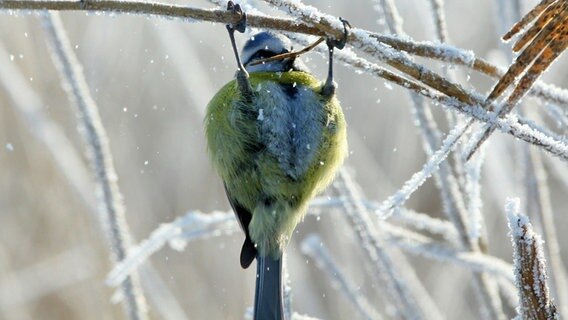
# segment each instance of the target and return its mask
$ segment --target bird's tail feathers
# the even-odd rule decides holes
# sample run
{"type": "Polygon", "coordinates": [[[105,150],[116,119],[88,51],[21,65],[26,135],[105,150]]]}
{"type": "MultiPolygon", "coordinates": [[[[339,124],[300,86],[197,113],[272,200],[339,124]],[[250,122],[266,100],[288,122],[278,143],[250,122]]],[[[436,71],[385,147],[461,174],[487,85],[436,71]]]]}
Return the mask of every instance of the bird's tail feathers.
{"type": "Polygon", "coordinates": [[[269,255],[264,256],[258,253],[257,258],[257,273],[256,282],[255,301],[254,320],[283,320],[283,306],[282,265],[282,256],[276,259],[269,255]]]}

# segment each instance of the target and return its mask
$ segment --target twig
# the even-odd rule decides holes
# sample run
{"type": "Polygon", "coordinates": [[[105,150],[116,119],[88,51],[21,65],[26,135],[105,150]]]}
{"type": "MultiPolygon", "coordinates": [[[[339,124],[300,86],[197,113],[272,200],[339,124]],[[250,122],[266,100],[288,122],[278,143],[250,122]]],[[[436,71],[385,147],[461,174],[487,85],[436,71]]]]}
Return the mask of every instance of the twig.
{"type": "MultiPolygon", "coordinates": [[[[460,101],[470,105],[478,103],[459,85],[451,82],[423,66],[419,65],[411,60],[406,55],[396,51],[389,47],[372,39],[370,33],[364,30],[357,28],[351,28],[349,33],[348,40],[350,44],[368,54],[388,64],[409,76],[439,91],[460,101]]],[[[341,38],[343,31],[343,26],[338,19],[332,16],[322,14],[313,7],[305,5],[299,2],[293,2],[282,0],[264,0],[275,6],[288,11],[310,25],[312,25],[326,34],[330,34],[337,38],[341,38]]]]}
{"type": "MultiPolygon", "coordinates": [[[[455,160],[453,164],[448,161],[438,162],[439,170],[433,172],[438,187],[442,198],[444,211],[454,224],[460,236],[459,241],[463,247],[476,251],[481,247],[477,245],[478,239],[473,239],[469,237],[470,233],[468,232],[472,227],[466,218],[466,212],[464,202],[464,197],[458,186],[458,180],[453,174],[453,166],[459,172],[463,171],[463,165],[460,157],[455,153],[455,160]]],[[[440,145],[440,139],[436,124],[428,112],[429,110],[423,101],[423,97],[411,92],[411,97],[413,101],[413,112],[423,136],[426,152],[430,157],[440,145]]],[[[494,319],[504,319],[504,315],[502,309],[499,299],[494,299],[496,290],[495,285],[489,281],[482,275],[475,275],[476,287],[480,304],[484,309],[483,313],[494,319]]],[[[438,5],[435,15],[437,21],[444,21],[443,14],[440,3],[432,3],[434,8],[438,5]]],[[[385,16],[390,12],[396,12],[396,8],[393,3],[389,2],[384,5],[391,10],[385,10],[385,16]]],[[[448,39],[444,29],[438,29],[439,40],[448,39]]],[[[391,25],[391,30],[395,30],[395,34],[399,35],[403,35],[402,30],[391,25]]],[[[462,131],[456,138],[456,143],[465,131],[462,131]]],[[[392,17],[389,20],[387,16],[387,22],[397,20],[392,17]]],[[[421,182],[415,186],[416,188],[423,183],[421,182]]],[[[450,123],[456,123],[450,119],[450,123]]],[[[436,27],[441,27],[438,23],[436,27]]],[[[467,125],[471,125],[471,120],[467,125]]]]}
{"type": "Polygon", "coordinates": [[[340,292],[353,304],[355,308],[362,317],[369,320],[374,319],[382,319],[379,313],[374,309],[366,298],[357,290],[356,290],[343,273],[327,249],[323,244],[321,238],[315,234],[311,234],[302,242],[301,247],[302,252],[316,261],[316,265],[330,278],[340,292]]]}
{"type": "MultiPolygon", "coordinates": [[[[535,145],[544,147],[545,150],[565,160],[568,160],[568,147],[561,137],[558,137],[549,132],[544,132],[542,128],[538,128],[531,122],[521,117],[510,117],[503,119],[500,118],[496,119],[494,114],[485,110],[479,106],[473,106],[462,103],[455,99],[441,94],[433,90],[411,81],[384,68],[359,57],[349,50],[345,49],[335,53],[337,60],[344,62],[364,72],[369,73],[374,76],[382,78],[392,82],[406,89],[410,90],[435,101],[445,108],[450,108],[482,122],[497,126],[502,132],[510,134],[519,139],[535,145]]],[[[481,96],[476,96],[474,99],[482,100],[481,96]]],[[[294,37],[302,42],[299,37],[294,37]]]]}
{"type": "MultiPolygon", "coordinates": [[[[26,124],[25,128],[38,140],[40,145],[46,148],[48,153],[52,158],[53,163],[64,176],[69,185],[69,190],[77,195],[88,214],[98,222],[103,222],[100,217],[95,197],[92,191],[94,185],[87,169],[79,154],[65,135],[59,125],[44,113],[43,103],[40,98],[32,89],[20,71],[8,60],[9,55],[0,43],[0,57],[6,61],[0,59],[0,83],[5,87],[7,95],[12,100],[14,109],[26,124]]],[[[160,312],[163,317],[169,319],[183,319],[183,317],[171,317],[174,313],[179,315],[181,309],[175,300],[168,299],[166,307],[156,306],[156,311],[160,312]]],[[[147,277],[142,278],[144,287],[156,287],[162,281],[157,272],[147,263],[144,270],[147,277]]],[[[165,286],[159,290],[147,291],[151,302],[162,297],[172,295],[165,286]]]]}
{"type": "Polygon", "coordinates": [[[519,293],[520,306],[519,310],[520,316],[524,319],[553,320],[558,318],[555,306],[552,303],[549,296],[549,290],[547,284],[547,278],[544,254],[542,246],[542,239],[532,230],[532,226],[527,217],[519,214],[519,203],[518,199],[509,199],[506,206],[505,210],[508,216],[511,239],[514,251],[513,256],[516,282],[519,293]]]}
{"type": "Polygon", "coordinates": [[[415,255],[444,262],[448,262],[468,269],[477,273],[485,273],[506,279],[512,283],[513,277],[510,271],[512,266],[504,261],[495,257],[480,253],[476,253],[465,251],[443,244],[423,235],[392,225],[387,224],[386,241],[391,245],[395,246],[415,255]]]}
{"type": "Polygon", "coordinates": [[[178,300],[169,288],[167,284],[160,276],[158,272],[154,269],[150,263],[146,263],[140,267],[139,272],[142,282],[142,286],[147,293],[148,291],[148,298],[149,302],[161,319],[174,320],[189,320],[190,318],[185,313],[183,309],[178,302],[178,300]]]}
{"type": "MultiPolygon", "coordinates": [[[[114,286],[118,285],[128,274],[146,262],[150,256],[168,244],[175,250],[183,250],[188,242],[199,239],[230,235],[236,233],[240,230],[232,212],[220,212],[202,213],[198,211],[192,211],[170,223],[163,224],[152,232],[150,236],[131,249],[126,259],[117,264],[107,276],[107,284],[114,286]]],[[[466,252],[447,245],[422,234],[381,221],[384,225],[385,241],[410,253],[441,261],[449,262],[476,272],[487,272],[512,281],[511,266],[502,260],[485,254],[466,252]]],[[[360,205],[368,207],[363,201],[360,205]]],[[[312,209],[307,213],[313,213],[312,209]]]]}
{"type": "Polygon", "coordinates": [[[183,216],[178,218],[171,223],[163,224],[153,231],[149,237],[134,247],[130,250],[126,259],[115,265],[113,269],[107,276],[106,283],[111,286],[116,286],[123,282],[129,274],[145,261],[154,253],[160,249],[167,243],[176,250],[183,250],[188,241],[197,238],[201,238],[210,236],[230,234],[239,230],[233,214],[221,212],[214,212],[206,214],[199,212],[191,212],[183,216]]]}
{"type": "Polygon", "coordinates": [[[82,282],[95,278],[97,273],[95,269],[96,264],[92,255],[92,248],[82,245],[76,245],[66,251],[50,257],[40,262],[28,267],[21,268],[15,272],[11,273],[4,273],[0,278],[0,307],[3,309],[13,308],[26,303],[32,303],[45,297],[82,282]],[[18,288],[18,294],[14,294],[14,288],[18,288]]]}
{"type": "Polygon", "coordinates": [[[410,319],[421,319],[430,316],[438,319],[442,316],[435,306],[427,292],[422,289],[422,284],[418,281],[414,281],[416,277],[401,277],[403,271],[411,272],[410,268],[401,269],[402,264],[406,264],[406,260],[400,259],[396,264],[385,246],[384,239],[379,235],[387,228],[380,228],[378,224],[373,224],[369,213],[362,204],[360,192],[350,176],[343,168],[339,173],[334,185],[338,192],[349,200],[344,206],[346,215],[350,221],[358,237],[362,247],[377,270],[378,274],[383,275],[382,279],[390,292],[394,302],[397,306],[397,312],[403,313],[399,316],[410,319]],[[410,291],[411,286],[414,290],[410,291]],[[411,284],[410,288],[407,283],[411,284]]]}
{"type": "MultiPolygon", "coordinates": [[[[463,247],[474,252],[487,252],[487,241],[480,231],[483,227],[483,217],[480,210],[481,200],[479,174],[474,174],[479,171],[484,158],[479,157],[475,160],[465,164],[457,152],[454,152],[454,163],[447,161],[442,164],[440,170],[442,198],[446,207],[450,207],[445,210],[461,235],[460,242],[463,247]],[[458,187],[461,182],[461,189],[458,187]]],[[[503,310],[496,283],[483,274],[476,274],[474,278],[474,286],[477,298],[481,308],[480,312],[485,317],[493,319],[506,319],[503,310]]],[[[445,17],[443,8],[444,0],[430,0],[430,4],[438,38],[437,40],[443,43],[448,41],[449,37],[446,27],[445,17]]],[[[457,117],[448,117],[449,123],[453,125],[464,121],[457,117]]],[[[453,79],[446,67],[444,71],[448,78],[453,79]]],[[[464,149],[457,145],[456,150],[464,149]]]]}
{"type": "MultiPolygon", "coordinates": [[[[452,129],[442,144],[441,148],[434,153],[432,155],[424,165],[421,171],[416,172],[397,192],[384,201],[376,212],[378,214],[383,218],[392,214],[397,208],[402,206],[409,198],[434,172],[438,171],[440,165],[455,146],[459,138],[468,129],[468,125],[464,124],[452,129]]],[[[464,231],[466,226],[458,227],[458,229],[463,228],[464,231]]]]}
{"type": "MultiPolygon", "coordinates": [[[[127,14],[151,15],[170,18],[189,19],[222,23],[233,23],[238,21],[239,15],[223,10],[211,10],[154,2],[105,0],[82,0],[5,0],[0,2],[0,9],[17,10],[46,10],[69,11],[88,11],[109,12],[127,14]]],[[[501,77],[504,71],[475,56],[469,51],[449,46],[424,42],[416,42],[386,35],[381,35],[366,31],[369,36],[395,49],[413,54],[466,66],[496,78],[501,77]]],[[[296,20],[249,14],[247,18],[248,25],[252,27],[263,28],[321,36],[342,37],[342,28],[332,29],[327,33],[318,28],[296,20]]],[[[530,93],[553,103],[560,104],[568,109],[568,92],[537,81],[530,93]]],[[[445,92],[442,86],[432,82],[428,84],[441,92],[445,92]]],[[[423,68],[414,65],[412,74],[419,75],[423,68]]],[[[353,42],[350,36],[347,42],[353,42]]]]}
{"type": "Polygon", "coordinates": [[[80,155],[73,147],[72,143],[67,137],[60,126],[51,119],[44,110],[44,104],[40,97],[36,94],[22,74],[9,59],[9,54],[0,42],[0,85],[4,87],[6,96],[12,103],[10,104],[22,119],[26,129],[39,141],[39,145],[45,147],[54,164],[65,177],[69,186],[69,190],[77,195],[81,202],[93,215],[98,217],[92,208],[96,208],[95,198],[92,194],[93,185],[88,171],[84,165],[80,155]]]}
{"type": "Polygon", "coordinates": [[[276,55],[268,58],[262,59],[255,61],[250,64],[251,66],[260,64],[272,61],[285,59],[290,58],[294,58],[310,51],[322,42],[324,41],[324,38],[320,37],[320,38],[308,46],[302,49],[302,50],[276,55]]]}
{"type": "MultiPolygon", "coordinates": [[[[62,81],[72,103],[80,116],[82,130],[89,152],[92,167],[94,171],[99,195],[98,200],[101,206],[101,218],[105,223],[107,229],[106,234],[110,242],[114,261],[118,262],[124,259],[131,242],[128,226],[125,219],[125,209],[122,203],[122,196],[119,189],[106,134],[101,122],[97,107],[91,96],[79,63],[72,49],[60,19],[57,13],[41,15],[52,52],[52,57],[59,70],[62,81]]],[[[127,315],[131,320],[146,319],[147,307],[135,272],[123,282],[121,288],[127,315]]]]}
{"type": "MultiPolygon", "coordinates": [[[[306,315],[300,314],[296,312],[293,312],[291,316],[290,320],[321,320],[318,318],[313,317],[306,315]]],[[[254,315],[253,309],[252,307],[248,307],[246,311],[244,317],[245,320],[253,320],[253,313],[254,315]]]]}
{"type": "MultiPolygon", "coordinates": [[[[534,213],[540,220],[545,241],[544,245],[548,252],[547,259],[549,263],[551,280],[550,286],[558,301],[563,302],[568,301],[568,283],[566,277],[566,270],[560,255],[560,249],[558,237],[556,231],[556,226],[550,196],[550,192],[547,181],[548,177],[543,165],[541,155],[536,151],[525,146],[524,150],[526,161],[526,179],[525,184],[527,192],[526,211],[534,213]]],[[[568,312],[567,307],[562,303],[559,308],[561,313],[568,312]]]]}
{"type": "Polygon", "coordinates": [[[437,35],[438,39],[441,43],[448,43],[448,35],[445,16],[443,12],[444,0],[430,0],[430,5],[434,14],[433,13],[434,22],[437,35]]]}
{"type": "MultiPolygon", "coordinates": [[[[442,44],[427,42],[419,42],[407,39],[403,39],[394,36],[371,33],[371,36],[379,41],[388,45],[397,50],[403,51],[418,56],[443,61],[456,65],[461,65],[489,76],[498,79],[502,77],[505,73],[505,69],[495,66],[483,59],[478,57],[471,51],[457,48],[447,44],[442,44]]],[[[530,90],[529,94],[552,103],[568,108],[568,91],[543,82],[538,80],[530,90]]]]}
{"type": "Polygon", "coordinates": [[[379,5],[383,11],[386,24],[391,33],[397,35],[402,35],[402,20],[395,5],[393,0],[374,0],[379,3],[379,5]]]}

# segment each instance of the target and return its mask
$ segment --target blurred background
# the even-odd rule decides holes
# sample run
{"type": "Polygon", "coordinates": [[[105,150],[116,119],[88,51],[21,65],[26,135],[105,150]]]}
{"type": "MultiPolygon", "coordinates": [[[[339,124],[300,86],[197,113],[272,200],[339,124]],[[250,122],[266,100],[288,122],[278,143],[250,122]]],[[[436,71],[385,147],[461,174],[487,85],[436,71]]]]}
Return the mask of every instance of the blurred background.
{"type": "MultiPolygon", "coordinates": [[[[126,210],[127,222],[137,243],[163,223],[169,222],[191,210],[230,210],[220,181],[206,158],[202,119],[206,105],[217,90],[234,76],[235,64],[224,25],[130,15],[65,12],[60,14],[106,128],[126,210]]],[[[50,55],[37,13],[0,11],[0,64],[7,66],[0,88],[0,319],[124,319],[122,307],[110,302],[114,290],[103,283],[112,266],[107,243],[89,203],[96,197],[90,174],[84,185],[70,185],[66,165],[50,152],[45,139],[37,135],[40,120],[25,117],[20,109],[35,105],[54,123],[82,161],[83,170],[89,169],[84,144],[78,129],[78,118],[68,100],[50,55]]],[[[336,74],[340,98],[349,126],[350,155],[346,164],[368,199],[382,202],[402,185],[426,160],[422,138],[411,114],[411,100],[405,90],[337,63],[336,74]]],[[[238,264],[242,234],[191,241],[182,253],[166,247],[150,258],[162,284],[171,292],[188,319],[241,319],[253,300],[255,269],[242,270],[238,264]]],[[[369,280],[362,251],[341,213],[332,211],[305,218],[289,246],[288,256],[294,311],[324,319],[356,319],[353,307],[327,278],[299,249],[300,243],[310,232],[318,233],[350,280],[383,314],[379,284],[369,280]]],[[[526,197],[518,149],[522,143],[499,132],[490,140],[482,173],[483,214],[487,223],[489,253],[510,262],[512,253],[503,206],[507,197],[526,197]]],[[[502,67],[508,67],[510,47],[501,43],[499,38],[513,22],[513,14],[501,12],[497,0],[446,0],[445,7],[450,42],[502,67]]],[[[480,319],[471,284],[471,272],[454,265],[408,255],[411,265],[446,318],[480,319]]],[[[380,1],[311,1],[304,1],[331,15],[346,17],[354,26],[382,33],[387,32],[379,9],[380,1]]],[[[416,40],[435,41],[435,30],[428,0],[396,0],[406,34],[416,40]]],[[[558,172],[566,172],[566,164],[544,153],[552,207],[559,230],[568,225],[566,187],[558,172]]],[[[442,203],[432,178],[406,203],[407,207],[442,219],[442,203]]],[[[485,95],[495,81],[468,69],[451,67],[455,79],[465,87],[485,95]]],[[[542,78],[560,87],[568,88],[567,57],[563,56],[542,78]]],[[[317,77],[325,78],[327,60],[315,52],[303,57],[317,77]]],[[[449,131],[442,107],[431,107],[443,132],[449,131]]],[[[204,0],[178,3],[201,8],[215,7],[204,0]]],[[[444,63],[417,59],[440,73],[444,63]]],[[[525,99],[527,108],[543,113],[537,100],[525,99]]],[[[563,134],[565,129],[543,115],[544,120],[537,118],[563,134]]],[[[264,5],[250,2],[266,13],[281,14],[264,5]]],[[[521,1],[524,14],[537,1],[521,1]]],[[[560,256],[568,263],[568,246],[560,247],[560,256]]],[[[150,314],[154,319],[162,316],[150,301],[150,314]]],[[[568,242],[568,235],[560,231],[560,245],[568,242]]],[[[252,34],[238,35],[240,45],[252,34]]],[[[67,150],[58,155],[65,159],[67,150]]]]}

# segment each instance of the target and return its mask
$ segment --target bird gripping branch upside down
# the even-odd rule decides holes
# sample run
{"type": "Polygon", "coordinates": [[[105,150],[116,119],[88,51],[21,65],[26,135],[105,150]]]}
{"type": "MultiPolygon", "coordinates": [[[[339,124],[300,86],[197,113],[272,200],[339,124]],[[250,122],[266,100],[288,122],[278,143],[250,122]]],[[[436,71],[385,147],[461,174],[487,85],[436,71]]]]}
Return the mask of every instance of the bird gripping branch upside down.
{"type": "Polygon", "coordinates": [[[345,38],[341,40],[326,39],[329,50],[329,67],[327,80],[322,84],[310,73],[300,60],[295,57],[252,65],[255,61],[291,51],[290,39],[272,32],[260,32],[246,42],[240,56],[237,50],[234,35],[235,30],[243,33],[246,28],[246,16],[239,6],[229,1],[227,9],[240,14],[241,20],[235,24],[228,24],[227,28],[237,63],[236,79],[223,86],[208,104],[205,122],[208,151],[213,164],[223,181],[228,199],[246,236],[240,256],[241,267],[246,268],[257,258],[257,274],[254,310],[254,320],[279,320],[284,318],[282,308],[282,282],[281,273],[283,252],[297,224],[303,218],[310,200],[330,183],[347,154],[346,125],[340,105],[335,95],[336,85],[333,80],[333,48],[343,48],[347,34],[347,23],[344,19],[345,38]]]}

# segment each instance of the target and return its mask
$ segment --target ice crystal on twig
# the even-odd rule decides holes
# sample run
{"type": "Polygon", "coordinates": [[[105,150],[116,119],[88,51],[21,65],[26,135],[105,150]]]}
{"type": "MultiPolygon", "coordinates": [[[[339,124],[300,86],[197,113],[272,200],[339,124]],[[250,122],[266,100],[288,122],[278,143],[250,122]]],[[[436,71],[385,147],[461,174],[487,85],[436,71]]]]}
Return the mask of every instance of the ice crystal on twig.
{"type": "Polygon", "coordinates": [[[541,237],[533,231],[532,226],[527,216],[519,214],[519,199],[508,199],[505,209],[509,221],[510,235],[514,251],[513,253],[514,267],[516,285],[519,291],[519,304],[518,313],[522,319],[534,319],[543,320],[558,319],[555,306],[550,299],[547,281],[547,277],[543,246],[541,237]]]}
{"type": "Polygon", "coordinates": [[[363,319],[383,319],[377,312],[360,292],[361,291],[355,289],[354,285],[350,283],[325,246],[324,246],[320,237],[314,234],[312,234],[305,239],[302,243],[301,249],[303,253],[315,260],[318,267],[325,272],[335,285],[338,290],[354,305],[356,310],[359,312],[363,319]]]}

